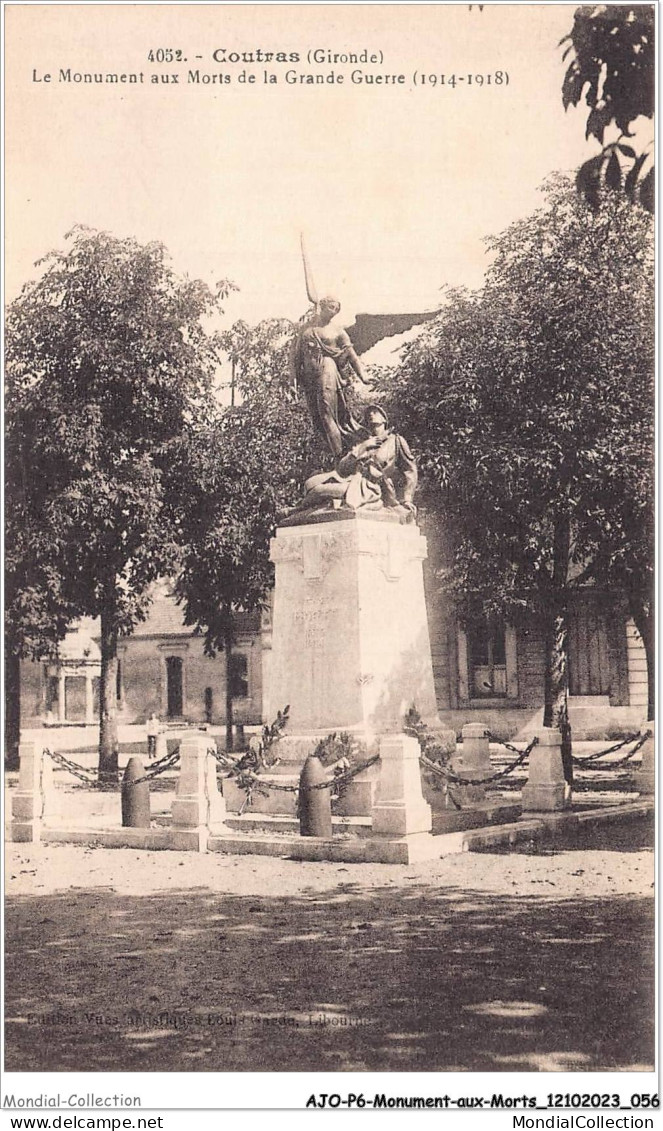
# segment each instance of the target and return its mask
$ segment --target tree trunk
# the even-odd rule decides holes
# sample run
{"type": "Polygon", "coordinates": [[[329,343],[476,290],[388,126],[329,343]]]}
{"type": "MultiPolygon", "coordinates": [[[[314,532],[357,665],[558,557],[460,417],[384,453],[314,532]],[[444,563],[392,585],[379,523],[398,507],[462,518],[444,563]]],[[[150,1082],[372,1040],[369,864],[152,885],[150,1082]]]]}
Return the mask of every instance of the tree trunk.
{"type": "Polygon", "coordinates": [[[8,639],[6,644],[5,665],[5,768],[9,770],[17,770],[19,766],[20,719],[21,708],[20,657],[12,646],[12,641],[8,639]]]}
{"type": "Polygon", "coordinates": [[[545,637],[544,726],[560,729],[562,740],[561,752],[565,780],[569,785],[573,785],[572,739],[568,710],[568,629],[566,588],[567,584],[570,548],[570,522],[567,514],[557,518],[553,538],[553,591],[548,601],[545,637]]]}
{"type": "Polygon", "coordinates": [[[562,736],[562,760],[565,779],[569,785],[573,785],[573,773],[571,731],[568,712],[568,636],[566,610],[559,609],[549,620],[546,627],[545,640],[546,659],[545,663],[544,706],[543,726],[559,729],[562,736]]]}
{"type": "Polygon", "coordinates": [[[117,655],[118,633],[112,611],[104,609],[101,616],[101,662],[100,687],[99,780],[117,781],[118,769],[117,695],[117,655]]]}
{"type": "Polygon", "coordinates": [[[645,648],[647,666],[648,702],[647,721],[653,721],[655,717],[655,693],[656,689],[655,670],[655,620],[653,610],[653,603],[649,602],[645,604],[636,598],[630,598],[630,611],[645,648]]]}
{"type": "Polygon", "coordinates": [[[224,634],[224,645],[226,664],[225,702],[226,720],[226,751],[233,751],[234,745],[233,687],[232,668],[233,630],[232,614],[228,612],[224,634]]]}

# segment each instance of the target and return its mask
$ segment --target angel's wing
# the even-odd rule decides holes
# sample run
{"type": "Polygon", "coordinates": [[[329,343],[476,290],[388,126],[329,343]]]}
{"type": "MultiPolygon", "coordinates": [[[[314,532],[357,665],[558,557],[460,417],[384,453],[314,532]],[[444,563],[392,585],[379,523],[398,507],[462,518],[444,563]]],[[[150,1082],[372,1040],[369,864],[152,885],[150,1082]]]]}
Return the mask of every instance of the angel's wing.
{"type": "Polygon", "coordinates": [[[300,233],[300,242],[302,259],[303,263],[306,289],[308,299],[315,306],[318,301],[318,295],[313,276],[308,255],[304,233],[300,233]]]}
{"type": "Polygon", "coordinates": [[[358,355],[365,353],[382,339],[402,333],[435,317],[439,311],[431,311],[422,313],[381,315],[374,315],[365,313],[357,314],[355,322],[346,330],[358,355]]]}

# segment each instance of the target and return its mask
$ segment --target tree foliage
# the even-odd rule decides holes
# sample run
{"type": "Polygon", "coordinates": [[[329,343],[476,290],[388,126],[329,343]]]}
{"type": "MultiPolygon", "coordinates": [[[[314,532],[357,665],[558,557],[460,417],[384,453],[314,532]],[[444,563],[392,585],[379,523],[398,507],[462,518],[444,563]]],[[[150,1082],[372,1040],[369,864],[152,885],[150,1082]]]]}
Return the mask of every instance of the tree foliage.
{"type": "MultiPolygon", "coordinates": [[[[100,769],[113,774],[118,764],[114,693],[117,641],[145,616],[151,582],[174,566],[177,540],[169,506],[169,478],[174,446],[187,421],[206,412],[218,354],[218,340],[205,323],[229,288],[222,282],[214,294],[203,283],[174,275],[162,244],[146,245],[79,227],[68,234],[68,249],[51,253],[41,262],[42,276],[26,285],[10,308],[7,323],[7,410],[12,462],[20,471],[22,487],[7,498],[13,524],[20,526],[25,509],[31,514],[30,541],[24,556],[30,570],[55,571],[57,591],[68,614],[101,618],[101,694],[100,769]],[[55,532],[50,555],[42,550],[55,532]]],[[[36,616],[25,619],[20,627],[21,648],[30,650],[31,634],[42,634],[36,616]]],[[[29,594],[24,583],[16,588],[15,607],[29,594]]]]}
{"type": "Polygon", "coordinates": [[[594,210],[598,209],[600,188],[603,184],[613,191],[623,192],[631,202],[637,201],[650,212],[654,211],[653,139],[643,146],[641,142],[629,144],[634,138],[633,126],[641,119],[652,119],[654,110],[655,56],[655,5],[616,5],[580,6],[576,11],[572,31],[560,42],[567,45],[563,57],[571,56],[562,87],[563,108],[578,105],[583,98],[589,109],[586,126],[586,138],[594,137],[602,148],[600,153],[584,162],[577,174],[577,187],[594,210]],[[606,132],[614,138],[606,142],[606,132]]]}
{"type": "Polygon", "coordinates": [[[494,258],[482,293],[451,292],[442,314],[406,349],[402,364],[392,375],[388,392],[401,428],[416,445],[427,503],[443,513],[454,551],[443,581],[466,615],[506,616],[516,622],[524,613],[537,615],[547,634],[549,673],[560,658],[552,653],[564,645],[564,621],[571,590],[589,584],[620,589],[648,617],[653,575],[652,503],[653,489],[653,273],[650,220],[642,209],[610,194],[593,213],[565,179],[557,178],[546,187],[546,206],[489,241],[494,258]]]}

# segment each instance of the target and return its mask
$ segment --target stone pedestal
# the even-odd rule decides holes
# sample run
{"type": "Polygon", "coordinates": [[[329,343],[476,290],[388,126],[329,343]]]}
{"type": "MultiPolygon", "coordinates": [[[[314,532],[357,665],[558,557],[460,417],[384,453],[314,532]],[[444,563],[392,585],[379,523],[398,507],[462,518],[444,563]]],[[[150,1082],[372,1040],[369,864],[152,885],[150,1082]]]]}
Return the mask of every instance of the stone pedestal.
{"type": "Polygon", "coordinates": [[[652,720],[643,725],[641,733],[652,732],[645,742],[642,748],[642,759],[640,768],[634,775],[635,787],[641,795],[653,795],[655,791],[655,773],[656,757],[655,724],[652,720]]]}
{"type": "Polygon", "coordinates": [[[209,752],[209,738],[205,735],[190,734],[182,738],[180,749],[180,769],[175,798],[172,805],[171,847],[180,850],[206,851],[211,827],[222,823],[225,818],[225,806],[223,798],[218,791],[215,759],[209,752]]]}
{"type": "Polygon", "coordinates": [[[42,745],[34,742],[24,742],[19,745],[20,764],[18,789],[12,794],[12,815],[11,832],[12,840],[16,842],[37,842],[41,840],[44,822],[53,807],[51,803],[54,791],[51,759],[45,756],[42,745]]]}
{"type": "Polygon", "coordinates": [[[401,734],[383,736],[380,741],[380,755],[381,763],[375,801],[372,812],[374,836],[403,837],[411,834],[430,833],[432,826],[431,806],[423,799],[419,766],[419,744],[415,738],[401,734]]]}
{"type": "Polygon", "coordinates": [[[564,777],[561,752],[561,732],[546,728],[538,732],[538,743],[532,750],[529,757],[529,771],[528,780],[522,791],[522,812],[560,810],[570,804],[571,796],[564,777]]]}
{"type": "MultiPolygon", "coordinates": [[[[470,782],[489,777],[492,772],[489,749],[489,739],[486,724],[482,723],[466,724],[462,729],[462,744],[456,748],[456,754],[452,761],[452,770],[458,776],[470,782]]],[[[484,784],[474,784],[462,785],[451,783],[452,793],[457,794],[459,802],[463,808],[484,806],[486,801],[486,790],[484,784]]]]}
{"type": "Polygon", "coordinates": [[[369,753],[376,751],[376,736],[401,732],[404,714],[414,704],[428,725],[438,722],[421,565],[426,556],[426,543],[415,524],[400,525],[389,512],[366,513],[339,510],[326,512],[309,521],[280,527],[271,543],[271,556],[276,568],[273,621],[270,700],[272,712],[290,704],[289,727],[278,748],[284,770],[288,761],[301,764],[320,739],[333,732],[349,731],[365,742],[369,753]]]}

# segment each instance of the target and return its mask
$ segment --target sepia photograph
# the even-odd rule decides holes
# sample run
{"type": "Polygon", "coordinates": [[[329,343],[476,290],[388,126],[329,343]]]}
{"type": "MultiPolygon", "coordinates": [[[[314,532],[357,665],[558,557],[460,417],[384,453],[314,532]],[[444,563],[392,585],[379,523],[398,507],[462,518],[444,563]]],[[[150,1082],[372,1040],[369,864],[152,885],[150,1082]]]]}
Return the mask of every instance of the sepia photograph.
{"type": "Polygon", "coordinates": [[[190,1108],[392,1109],[490,1110],[504,1127],[653,1127],[658,1100],[655,1070],[655,273],[654,202],[655,4],[5,3],[4,535],[4,1107],[12,1114],[126,1116],[125,1127],[185,1126],[146,1115],[190,1108]]]}

